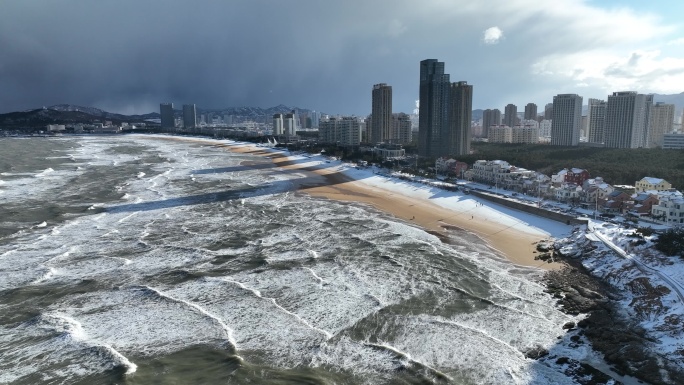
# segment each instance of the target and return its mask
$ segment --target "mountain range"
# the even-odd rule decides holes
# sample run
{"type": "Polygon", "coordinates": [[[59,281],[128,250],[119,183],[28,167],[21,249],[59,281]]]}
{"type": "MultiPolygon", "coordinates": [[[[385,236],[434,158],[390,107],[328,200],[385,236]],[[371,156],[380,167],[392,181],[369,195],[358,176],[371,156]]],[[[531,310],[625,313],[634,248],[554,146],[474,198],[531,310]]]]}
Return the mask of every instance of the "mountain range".
{"type": "MultiPolygon", "coordinates": [[[[20,130],[25,129],[29,130],[42,129],[49,124],[92,123],[96,122],[111,121],[115,124],[148,122],[158,120],[161,115],[157,112],[139,115],[127,115],[109,112],[93,107],[88,107],[66,104],[60,104],[38,109],[0,114],[0,129],[20,130]]],[[[288,113],[296,109],[300,114],[313,112],[311,110],[288,106],[281,104],[274,107],[267,108],[255,107],[235,107],[220,109],[207,109],[197,108],[197,115],[211,113],[219,116],[232,115],[235,122],[247,121],[268,122],[275,113],[288,113]]],[[[675,116],[679,116],[684,108],[684,92],[677,94],[654,94],[654,101],[674,104],[676,111],[675,116]]],[[[483,109],[474,109],[472,116],[472,120],[478,120],[482,118],[483,109]]],[[[177,118],[182,116],[182,109],[174,109],[174,114],[177,118]]],[[[544,106],[539,106],[541,112],[544,106]]],[[[520,105],[518,109],[525,109],[520,105]]]]}

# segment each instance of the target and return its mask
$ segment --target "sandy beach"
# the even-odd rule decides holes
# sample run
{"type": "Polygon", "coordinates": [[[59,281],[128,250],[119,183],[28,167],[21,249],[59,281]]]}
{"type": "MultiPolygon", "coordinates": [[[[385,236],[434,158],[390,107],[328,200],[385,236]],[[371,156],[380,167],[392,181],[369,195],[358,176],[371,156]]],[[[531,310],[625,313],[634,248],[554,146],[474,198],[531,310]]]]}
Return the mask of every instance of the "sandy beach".
{"type": "Polygon", "coordinates": [[[305,177],[297,180],[297,190],[314,196],[341,201],[366,203],[375,208],[407,222],[412,223],[438,235],[449,230],[462,230],[475,234],[509,261],[518,265],[535,267],[547,270],[563,267],[561,263],[551,263],[535,260],[537,242],[550,238],[550,234],[544,234],[520,224],[514,226],[495,220],[491,220],[491,216],[483,215],[482,210],[490,209],[491,203],[470,198],[470,207],[459,207],[457,203],[453,209],[443,207],[432,202],[428,199],[418,199],[393,191],[371,185],[355,179],[326,163],[322,164],[301,159],[297,161],[283,153],[248,145],[238,144],[217,145],[232,151],[267,157],[272,160],[273,166],[286,170],[303,173],[305,177]]]}

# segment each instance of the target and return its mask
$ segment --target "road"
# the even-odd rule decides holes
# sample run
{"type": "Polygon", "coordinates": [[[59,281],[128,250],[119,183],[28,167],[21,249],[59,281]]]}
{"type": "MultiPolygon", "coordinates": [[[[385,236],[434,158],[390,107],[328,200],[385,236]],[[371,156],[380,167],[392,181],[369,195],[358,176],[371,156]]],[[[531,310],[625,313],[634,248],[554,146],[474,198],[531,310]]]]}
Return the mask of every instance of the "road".
{"type": "Polygon", "coordinates": [[[596,230],[593,223],[590,221],[588,225],[589,230],[608,247],[610,248],[623,258],[628,259],[634,262],[640,271],[657,275],[660,278],[676,293],[681,303],[684,303],[684,285],[669,276],[665,273],[657,269],[648,266],[644,264],[637,258],[616,245],[605,236],[596,230]]]}

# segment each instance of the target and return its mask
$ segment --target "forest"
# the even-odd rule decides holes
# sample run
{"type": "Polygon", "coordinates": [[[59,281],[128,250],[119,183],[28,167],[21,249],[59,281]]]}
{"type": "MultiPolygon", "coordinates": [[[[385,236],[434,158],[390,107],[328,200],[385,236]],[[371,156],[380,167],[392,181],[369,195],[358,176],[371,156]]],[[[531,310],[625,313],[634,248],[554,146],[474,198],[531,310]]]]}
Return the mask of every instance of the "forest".
{"type": "Polygon", "coordinates": [[[550,176],[565,168],[577,168],[586,169],[592,177],[600,176],[608,183],[614,185],[632,185],[645,176],[665,179],[680,191],[684,188],[684,150],[642,149],[622,149],[587,147],[562,147],[539,144],[508,144],[473,142],[471,155],[457,157],[458,160],[471,164],[480,159],[489,160],[504,160],[515,166],[537,171],[550,176]]]}

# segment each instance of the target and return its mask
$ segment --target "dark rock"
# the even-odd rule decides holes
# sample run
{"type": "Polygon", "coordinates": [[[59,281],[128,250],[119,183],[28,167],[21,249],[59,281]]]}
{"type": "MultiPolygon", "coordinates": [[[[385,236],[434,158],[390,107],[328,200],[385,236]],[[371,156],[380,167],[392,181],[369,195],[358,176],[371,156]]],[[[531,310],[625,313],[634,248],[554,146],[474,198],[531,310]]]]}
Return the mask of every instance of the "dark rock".
{"type": "Polygon", "coordinates": [[[575,328],[576,325],[575,322],[570,321],[570,322],[565,323],[562,328],[566,330],[569,330],[575,328]]]}

